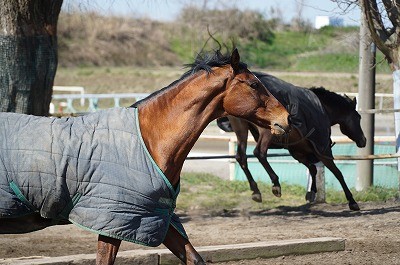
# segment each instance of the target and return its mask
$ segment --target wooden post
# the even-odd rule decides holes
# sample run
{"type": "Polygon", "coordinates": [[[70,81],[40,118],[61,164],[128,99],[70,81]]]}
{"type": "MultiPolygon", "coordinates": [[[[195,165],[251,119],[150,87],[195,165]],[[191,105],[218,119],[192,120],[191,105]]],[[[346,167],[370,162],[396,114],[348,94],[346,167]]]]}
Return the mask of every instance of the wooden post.
{"type": "MultiPolygon", "coordinates": [[[[231,181],[235,180],[235,165],[236,161],[234,158],[230,158],[229,161],[229,178],[231,181]]],[[[235,155],[236,141],[237,141],[235,137],[231,137],[229,141],[229,154],[230,156],[235,155]]]]}
{"type": "Polygon", "coordinates": [[[319,203],[325,203],[326,201],[325,182],[325,170],[324,166],[322,162],[319,162],[315,164],[317,169],[316,182],[317,187],[316,202],[319,203]]]}

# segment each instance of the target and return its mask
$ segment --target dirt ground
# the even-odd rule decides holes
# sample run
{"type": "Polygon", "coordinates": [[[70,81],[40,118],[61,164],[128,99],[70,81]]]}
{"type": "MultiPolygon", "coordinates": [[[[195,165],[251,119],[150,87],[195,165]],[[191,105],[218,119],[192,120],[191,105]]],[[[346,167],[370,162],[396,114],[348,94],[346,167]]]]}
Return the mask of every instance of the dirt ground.
{"type": "MultiPolygon", "coordinates": [[[[296,256],[287,256],[270,259],[261,259],[219,263],[228,265],[247,264],[253,265],[266,264],[394,264],[400,264],[400,201],[392,201],[378,203],[360,203],[361,212],[350,212],[346,205],[330,205],[326,204],[310,205],[303,205],[296,207],[281,207],[255,212],[249,212],[244,209],[239,209],[232,212],[224,212],[212,217],[205,212],[179,213],[193,245],[198,246],[228,244],[275,240],[326,237],[340,237],[346,239],[346,251],[296,256]]],[[[0,235],[0,258],[6,258],[28,256],[58,256],[88,253],[95,253],[97,236],[72,225],[49,227],[43,230],[27,234],[15,235],[0,235]]],[[[119,251],[143,248],[147,248],[131,243],[123,242],[119,251]]]]}

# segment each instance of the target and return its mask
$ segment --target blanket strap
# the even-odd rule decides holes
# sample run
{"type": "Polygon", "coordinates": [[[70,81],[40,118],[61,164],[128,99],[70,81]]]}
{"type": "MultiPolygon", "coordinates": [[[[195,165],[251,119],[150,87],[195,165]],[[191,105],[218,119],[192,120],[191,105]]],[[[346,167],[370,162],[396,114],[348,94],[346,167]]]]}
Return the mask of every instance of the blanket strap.
{"type": "Polygon", "coordinates": [[[18,198],[20,200],[33,211],[36,212],[38,211],[26,198],[22,193],[17,184],[14,183],[14,181],[11,181],[9,184],[10,187],[18,198]]]}
{"type": "Polygon", "coordinates": [[[289,137],[286,135],[280,137],[286,141],[276,142],[274,141],[273,143],[277,145],[280,145],[287,149],[288,145],[289,146],[295,145],[307,138],[313,133],[314,133],[315,129],[316,128],[311,128],[311,129],[305,136],[298,140],[294,142],[289,143],[289,137]]]}

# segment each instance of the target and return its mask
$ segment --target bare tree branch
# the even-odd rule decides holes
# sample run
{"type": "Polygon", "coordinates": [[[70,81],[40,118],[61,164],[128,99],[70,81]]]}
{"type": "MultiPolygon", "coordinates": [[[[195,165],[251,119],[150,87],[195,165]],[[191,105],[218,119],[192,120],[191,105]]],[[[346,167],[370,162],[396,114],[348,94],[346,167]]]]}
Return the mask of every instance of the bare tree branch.
{"type": "Polygon", "coordinates": [[[400,25],[400,17],[398,8],[400,8],[400,6],[396,5],[392,0],[382,0],[383,3],[385,7],[388,17],[392,24],[394,28],[399,27],[400,25]]]}
{"type": "Polygon", "coordinates": [[[391,54],[391,50],[386,42],[387,42],[389,38],[388,34],[384,28],[377,6],[376,1],[365,0],[361,0],[361,8],[366,18],[367,23],[370,30],[371,36],[374,42],[381,51],[386,57],[390,62],[392,57],[391,54]]]}
{"type": "Polygon", "coordinates": [[[380,37],[380,38],[384,43],[390,37],[387,31],[383,22],[382,17],[380,12],[376,1],[364,1],[366,13],[368,13],[370,20],[371,21],[368,21],[373,23],[373,27],[377,33],[380,37]]]}

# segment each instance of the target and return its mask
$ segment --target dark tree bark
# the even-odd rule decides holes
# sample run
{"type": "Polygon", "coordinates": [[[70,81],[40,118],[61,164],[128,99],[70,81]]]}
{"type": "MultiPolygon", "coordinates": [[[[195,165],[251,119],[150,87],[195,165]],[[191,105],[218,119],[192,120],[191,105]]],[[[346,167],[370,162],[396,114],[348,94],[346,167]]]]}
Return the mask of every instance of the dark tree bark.
{"type": "Polygon", "coordinates": [[[7,0],[0,2],[0,111],[5,112],[14,112],[38,115],[48,115],[52,92],[52,88],[57,67],[58,60],[57,53],[57,22],[63,0],[7,0]]]}

